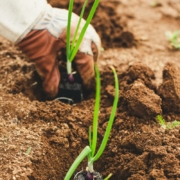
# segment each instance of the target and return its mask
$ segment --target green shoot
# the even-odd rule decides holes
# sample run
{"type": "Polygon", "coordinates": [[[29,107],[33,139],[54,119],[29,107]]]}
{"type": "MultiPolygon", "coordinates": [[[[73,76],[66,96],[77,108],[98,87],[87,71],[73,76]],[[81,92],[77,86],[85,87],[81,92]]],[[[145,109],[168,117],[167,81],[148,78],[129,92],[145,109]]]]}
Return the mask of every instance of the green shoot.
{"type": "Polygon", "coordinates": [[[68,23],[67,28],[66,43],[66,47],[67,63],[67,73],[70,74],[71,74],[72,70],[71,63],[69,59],[71,51],[70,42],[70,40],[71,36],[70,38],[71,31],[70,33],[71,23],[72,12],[74,0],[70,0],[68,12],[68,23]]]}
{"type": "Polygon", "coordinates": [[[102,154],[107,144],[108,139],[110,134],[111,128],[112,130],[112,125],[114,121],[114,119],[116,112],[117,107],[119,98],[119,88],[118,79],[115,69],[112,67],[111,67],[114,74],[115,84],[115,96],[112,109],[109,121],[108,122],[107,128],[106,129],[105,134],[99,149],[96,155],[92,159],[93,162],[97,160],[102,154]]]}
{"type": "Polygon", "coordinates": [[[30,155],[30,153],[32,149],[32,147],[27,148],[29,149],[23,154],[28,155],[30,155]]]}
{"type": "Polygon", "coordinates": [[[94,111],[93,126],[92,142],[91,150],[92,148],[92,155],[93,157],[96,149],[97,137],[98,121],[99,110],[100,102],[100,85],[101,87],[100,80],[100,75],[98,71],[97,66],[95,66],[96,78],[96,93],[95,104],[94,111]]]}
{"type": "MultiPolygon", "coordinates": [[[[100,104],[100,77],[99,72],[97,66],[95,66],[96,78],[96,91],[95,106],[94,111],[93,128],[89,127],[89,146],[86,146],[76,159],[71,166],[64,179],[65,180],[70,180],[70,179],[73,174],[75,170],[83,159],[87,156],[88,158],[88,166],[87,170],[92,173],[93,171],[94,173],[93,164],[94,162],[99,159],[104,151],[108,141],[112,127],[114,121],[116,110],[118,105],[119,95],[119,86],[117,74],[114,68],[112,67],[111,67],[114,74],[115,84],[115,95],[111,113],[106,129],[105,134],[103,138],[102,142],[97,152],[96,153],[97,139],[98,119],[99,110],[100,104]]],[[[107,180],[112,176],[111,174],[104,179],[107,180]]]]}
{"type": "MultiPolygon", "coordinates": [[[[175,121],[172,122],[168,128],[168,129],[172,129],[178,127],[180,125],[180,121],[175,120],[175,121]]],[[[168,122],[168,124],[169,124],[169,123],[168,122]]]]}
{"type": "Polygon", "coordinates": [[[76,28],[75,32],[72,43],[71,47],[74,48],[75,44],[75,42],[77,38],[78,31],[81,23],[81,21],[83,17],[86,5],[88,0],[84,0],[86,1],[84,2],[80,16],[80,18],[78,22],[77,28],[76,28]]]}
{"type": "Polygon", "coordinates": [[[156,118],[159,123],[164,129],[169,129],[167,130],[173,129],[179,126],[180,125],[180,121],[174,120],[176,121],[166,123],[166,122],[162,116],[160,115],[159,114],[156,118]]]}
{"type": "Polygon", "coordinates": [[[160,5],[161,4],[157,1],[152,1],[154,2],[151,2],[150,6],[152,7],[156,7],[160,5]]]}
{"type": "Polygon", "coordinates": [[[92,127],[90,125],[89,129],[88,138],[89,142],[89,146],[92,147],[92,127]]]}
{"type": "Polygon", "coordinates": [[[71,21],[72,13],[73,5],[74,1],[72,0],[70,0],[68,12],[68,22],[67,29],[66,44],[66,52],[68,60],[67,58],[68,62],[69,60],[71,48],[70,45],[70,35],[71,21]]]}
{"type": "Polygon", "coordinates": [[[70,168],[64,179],[65,180],[70,180],[71,177],[78,166],[83,159],[91,153],[91,150],[89,146],[86,146],[81,152],[74,162],[73,163],[70,168]]]}
{"type": "Polygon", "coordinates": [[[166,127],[166,122],[162,116],[160,115],[159,114],[156,118],[160,125],[164,128],[166,127]]]}
{"type": "Polygon", "coordinates": [[[77,53],[82,41],[88,27],[93,17],[98,5],[100,0],[95,0],[89,14],[85,23],[79,36],[78,35],[80,27],[80,26],[83,16],[87,2],[87,0],[85,0],[81,11],[80,16],[77,27],[76,28],[75,33],[73,37],[72,44],[70,43],[71,39],[71,30],[70,32],[71,25],[71,21],[73,5],[74,0],[70,0],[69,6],[68,11],[69,9],[68,16],[67,34],[66,42],[67,40],[66,46],[67,64],[67,73],[70,74],[72,73],[72,62],[77,53]]]}
{"type": "Polygon", "coordinates": [[[165,33],[166,36],[170,43],[172,47],[176,49],[180,49],[180,39],[179,34],[180,36],[180,30],[178,31],[173,32],[173,33],[168,31],[168,32],[165,33]]]}
{"type": "Polygon", "coordinates": [[[109,180],[109,179],[112,175],[112,173],[111,173],[103,180],[109,180]]]}
{"type": "Polygon", "coordinates": [[[93,17],[99,3],[99,0],[95,0],[93,5],[91,9],[85,24],[83,28],[82,29],[81,34],[80,32],[79,38],[75,47],[76,48],[73,48],[71,53],[70,60],[72,62],[76,54],[83,39],[85,33],[93,17]]]}

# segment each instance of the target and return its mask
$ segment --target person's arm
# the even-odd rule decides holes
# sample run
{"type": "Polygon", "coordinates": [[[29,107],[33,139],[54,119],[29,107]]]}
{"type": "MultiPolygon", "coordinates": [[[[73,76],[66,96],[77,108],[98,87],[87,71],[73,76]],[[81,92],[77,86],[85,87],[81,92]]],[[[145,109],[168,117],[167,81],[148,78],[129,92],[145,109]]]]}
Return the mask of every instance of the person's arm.
{"type": "Polygon", "coordinates": [[[45,0],[0,0],[0,35],[3,37],[16,44],[22,40],[30,31],[37,22],[41,19],[44,14],[46,9],[47,1],[45,0]]]}

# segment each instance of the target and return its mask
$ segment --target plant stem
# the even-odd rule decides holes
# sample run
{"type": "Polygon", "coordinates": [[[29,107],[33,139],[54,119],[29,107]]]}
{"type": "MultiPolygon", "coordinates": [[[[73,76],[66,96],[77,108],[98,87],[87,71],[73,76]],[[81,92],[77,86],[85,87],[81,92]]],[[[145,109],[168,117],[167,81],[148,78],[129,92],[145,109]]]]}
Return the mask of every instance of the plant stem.
{"type": "Polygon", "coordinates": [[[81,33],[80,34],[77,42],[75,48],[72,47],[70,56],[69,60],[70,58],[70,61],[74,61],[73,60],[78,50],[83,38],[86,31],[88,27],[88,26],[90,23],[93,17],[95,12],[100,0],[95,0],[89,14],[84,26],[82,29],[81,33]]]}
{"type": "Polygon", "coordinates": [[[92,150],[92,128],[93,127],[89,126],[88,136],[89,144],[89,145],[92,150]]]}
{"type": "Polygon", "coordinates": [[[66,63],[67,69],[67,74],[71,74],[72,72],[72,62],[68,60],[67,61],[67,65],[66,63]]]}
{"type": "Polygon", "coordinates": [[[86,146],[81,152],[77,158],[75,160],[68,171],[64,179],[65,180],[70,180],[71,177],[76,169],[83,159],[91,153],[91,150],[89,146],[86,146]]]}
{"type": "Polygon", "coordinates": [[[85,1],[82,8],[80,15],[80,16],[77,27],[76,28],[76,29],[73,39],[71,46],[71,50],[72,49],[74,48],[77,37],[78,32],[81,22],[81,21],[83,17],[86,5],[88,0],[85,0],[85,1]]]}
{"type": "Polygon", "coordinates": [[[71,64],[72,65],[69,58],[70,58],[71,50],[70,42],[71,36],[70,38],[71,34],[71,22],[72,12],[74,0],[70,0],[68,11],[68,21],[67,28],[66,43],[66,50],[67,62],[67,66],[66,64],[67,68],[67,73],[70,74],[71,74],[72,70],[71,64]]]}
{"type": "Polygon", "coordinates": [[[89,161],[88,162],[88,171],[92,173],[94,171],[93,166],[93,161],[91,160],[89,161]]]}
{"type": "Polygon", "coordinates": [[[103,180],[109,180],[109,179],[112,175],[112,173],[111,173],[103,180]]]}
{"type": "Polygon", "coordinates": [[[102,154],[107,144],[108,139],[111,131],[115,116],[118,103],[119,97],[119,86],[117,74],[114,68],[112,67],[110,68],[113,70],[115,82],[115,95],[112,109],[111,114],[109,119],[108,124],[106,128],[105,134],[103,138],[102,142],[98,151],[94,157],[93,158],[93,162],[97,160],[102,154]]]}
{"type": "Polygon", "coordinates": [[[67,60],[69,60],[70,56],[71,49],[70,44],[70,38],[71,32],[70,34],[71,26],[71,22],[72,12],[74,0],[70,0],[68,11],[68,21],[67,28],[66,43],[66,50],[67,60]]]}
{"type": "Polygon", "coordinates": [[[92,157],[94,156],[96,148],[97,142],[97,138],[98,122],[99,109],[100,103],[100,85],[101,87],[100,80],[100,75],[98,70],[97,65],[95,65],[96,81],[96,92],[95,103],[94,112],[93,125],[92,140],[91,148],[92,152],[92,157]]]}

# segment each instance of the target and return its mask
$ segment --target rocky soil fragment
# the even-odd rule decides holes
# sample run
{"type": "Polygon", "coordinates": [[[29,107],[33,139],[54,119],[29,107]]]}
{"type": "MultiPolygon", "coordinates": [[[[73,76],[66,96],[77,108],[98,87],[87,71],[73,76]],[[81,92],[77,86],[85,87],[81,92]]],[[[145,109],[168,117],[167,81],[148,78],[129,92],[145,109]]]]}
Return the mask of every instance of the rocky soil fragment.
{"type": "Polygon", "coordinates": [[[167,63],[164,68],[163,71],[163,82],[160,86],[158,90],[158,94],[161,96],[162,100],[162,105],[164,112],[172,112],[179,113],[180,111],[180,76],[179,71],[180,73],[180,68],[175,64],[171,63],[167,63]]]}
{"type": "Polygon", "coordinates": [[[133,84],[129,86],[126,92],[122,95],[127,104],[128,110],[130,113],[131,114],[140,117],[154,117],[162,112],[161,107],[161,98],[152,90],[146,87],[141,80],[138,80],[133,83],[133,84]]]}
{"type": "Polygon", "coordinates": [[[139,79],[141,79],[145,85],[149,88],[153,90],[156,90],[156,85],[154,84],[155,76],[154,72],[146,65],[142,63],[137,62],[137,63],[134,64],[130,66],[129,67],[126,72],[122,74],[120,78],[122,78],[121,82],[123,85],[127,85],[131,84],[135,81],[139,79]]]}

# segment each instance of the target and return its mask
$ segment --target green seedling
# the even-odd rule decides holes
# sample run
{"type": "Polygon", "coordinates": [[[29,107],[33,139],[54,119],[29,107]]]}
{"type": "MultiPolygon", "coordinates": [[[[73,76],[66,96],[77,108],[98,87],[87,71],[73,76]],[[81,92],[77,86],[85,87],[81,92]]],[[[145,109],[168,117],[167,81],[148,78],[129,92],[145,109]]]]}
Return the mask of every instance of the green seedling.
{"type": "Polygon", "coordinates": [[[4,138],[6,142],[9,141],[9,136],[7,134],[4,138]]]}
{"type": "Polygon", "coordinates": [[[68,18],[67,33],[67,37],[66,41],[67,41],[66,45],[67,63],[67,73],[70,74],[72,73],[72,62],[77,53],[84,36],[85,33],[93,17],[98,5],[100,0],[95,0],[93,4],[89,14],[83,27],[79,35],[79,30],[80,26],[84,13],[86,5],[88,0],[85,0],[81,11],[80,16],[77,27],[76,28],[75,33],[72,40],[72,44],[71,41],[71,36],[70,38],[71,30],[71,21],[73,6],[74,0],[70,0],[69,4],[68,13],[68,18]]]}
{"type": "Polygon", "coordinates": [[[32,149],[32,147],[27,148],[29,149],[23,154],[28,155],[30,155],[30,153],[32,149]]]}
{"type": "Polygon", "coordinates": [[[176,31],[173,32],[173,33],[169,31],[165,33],[166,36],[170,43],[172,47],[176,49],[180,49],[180,39],[179,34],[180,36],[180,30],[176,31]]]}
{"type": "Polygon", "coordinates": [[[153,7],[157,7],[161,5],[158,1],[154,1],[150,3],[150,6],[153,7]]]}
{"type": "Polygon", "coordinates": [[[167,130],[173,129],[179,126],[180,125],[180,121],[174,120],[176,121],[166,123],[166,122],[162,116],[160,115],[159,114],[156,118],[158,122],[161,126],[162,127],[165,129],[169,129],[167,130]]]}
{"type": "MultiPolygon", "coordinates": [[[[112,67],[111,67],[114,74],[115,84],[115,95],[111,113],[110,116],[106,129],[103,139],[99,148],[97,152],[96,150],[97,142],[98,122],[99,111],[100,103],[100,75],[97,66],[95,66],[96,78],[96,95],[95,100],[94,115],[92,129],[90,126],[88,135],[89,139],[89,146],[86,146],[75,160],[71,166],[64,179],[65,180],[70,180],[71,177],[78,166],[85,157],[89,158],[88,159],[88,165],[86,169],[87,173],[86,178],[86,180],[92,180],[94,179],[93,174],[94,170],[93,167],[93,163],[99,159],[104,151],[107,144],[108,139],[111,131],[115,116],[119,98],[119,87],[117,74],[114,68],[112,67]]],[[[107,180],[110,178],[111,174],[105,179],[107,180]]]]}
{"type": "Polygon", "coordinates": [[[103,180],[109,180],[112,175],[112,173],[111,173],[103,180]]]}
{"type": "Polygon", "coordinates": [[[160,115],[159,114],[156,118],[158,122],[161,126],[161,127],[166,128],[166,122],[162,116],[160,115]]]}

